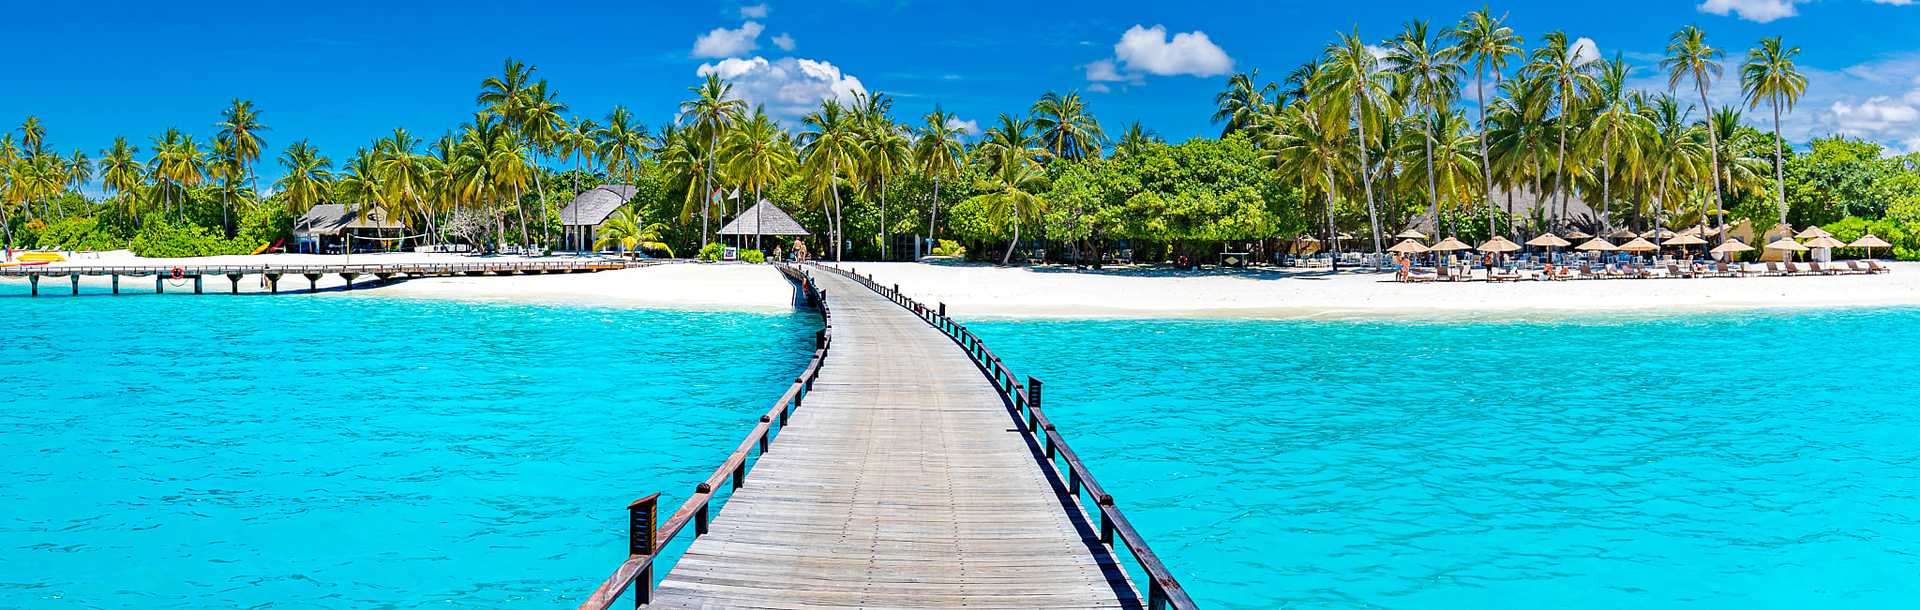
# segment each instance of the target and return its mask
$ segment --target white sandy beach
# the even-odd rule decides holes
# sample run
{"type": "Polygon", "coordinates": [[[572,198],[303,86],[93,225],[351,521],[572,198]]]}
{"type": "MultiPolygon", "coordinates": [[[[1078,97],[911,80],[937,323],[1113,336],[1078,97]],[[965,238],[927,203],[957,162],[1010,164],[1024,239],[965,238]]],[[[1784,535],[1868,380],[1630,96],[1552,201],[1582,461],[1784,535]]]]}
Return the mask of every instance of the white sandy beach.
{"type": "MultiPolygon", "coordinates": [[[[1920,306],[1920,263],[1892,263],[1893,274],[1871,275],[1493,283],[1396,283],[1388,274],[1260,269],[1177,272],[1160,268],[1078,270],[1062,267],[1003,268],[986,265],[943,266],[914,263],[846,263],[927,303],[945,302],[953,315],[1007,317],[1162,317],[1323,318],[1660,312],[1766,308],[1821,308],[1871,306],[1920,306]]],[[[378,284],[364,278],[352,291],[341,291],[339,277],[323,277],[318,286],[323,296],[430,298],[601,306],[763,311],[789,310],[795,298],[790,284],[770,265],[678,263],[590,274],[429,278],[378,284]]],[[[181,259],[142,259],[123,252],[78,255],[70,265],[288,265],[344,262],[340,256],[282,254],[181,259]]],[[[396,253],[352,256],[352,263],[508,261],[522,259],[445,254],[396,253]]],[[[152,278],[125,278],[123,291],[151,292],[152,278]]],[[[83,292],[103,292],[107,278],[82,278],[83,292]]],[[[305,278],[282,279],[282,292],[305,291],[305,278]]],[[[66,295],[64,281],[42,283],[43,295],[66,295]]],[[[225,278],[207,278],[207,293],[229,292],[225,278]]],[[[241,293],[265,292],[256,277],[242,280],[241,293]]],[[[191,290],[174,285],[168,292],[191,290]]]]}

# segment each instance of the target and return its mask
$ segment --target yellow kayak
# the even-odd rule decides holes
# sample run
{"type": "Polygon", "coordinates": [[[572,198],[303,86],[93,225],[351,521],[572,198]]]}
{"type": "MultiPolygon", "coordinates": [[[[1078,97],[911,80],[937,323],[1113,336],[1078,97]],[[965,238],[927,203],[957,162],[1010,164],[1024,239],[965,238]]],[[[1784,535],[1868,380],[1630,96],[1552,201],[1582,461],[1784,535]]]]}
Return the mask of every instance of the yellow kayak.
{"type": "Polygon", "coordinates": [[[38,262],[42,263],[63,262],[66,260],[63,256],[57,253],[47,252],[30,252],[18,255],[17,260],[23,263],[31,263],[38,262]]]}

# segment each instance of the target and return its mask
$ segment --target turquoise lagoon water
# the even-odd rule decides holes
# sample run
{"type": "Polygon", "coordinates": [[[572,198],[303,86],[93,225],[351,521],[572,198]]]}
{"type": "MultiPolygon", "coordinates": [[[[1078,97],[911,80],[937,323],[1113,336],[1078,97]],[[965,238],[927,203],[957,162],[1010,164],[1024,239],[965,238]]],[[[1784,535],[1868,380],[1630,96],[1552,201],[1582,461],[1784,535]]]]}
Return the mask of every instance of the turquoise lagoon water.
{"type": "Polygon", "coordinates": [[[1920,369],[1920,309],[1725,314],[1548,322],[1030,321],[971,325],[1015,370],[1044,380],[1049,415],[1181,580],[1204,606],[1234,608],[1910,608],[1920,604],[1920,395],[1912,376],[1920,369]]]}
{"type": "Polygon", "coordinates": [[[804,365],[818,316],[538,307],[335,296],[157,296],[17,298],[25,285],[0,282],[0,318],[7,319],[0,352],[0,608],[426,608],[573,607],[625,557],[626,503],[653,491],[667,492],[663,507],[675,506],[734,446],[804,365]]]}
{"type": "MultiPolygon", "coordinates": [[[[1824,313],[1764,313],[1569,322],[1000,321],[973,324],[1015,368],[1045,379],[1050,413],[1162,556],[1205,606],[1232,608],[1691,608],[1908,607],[1920,594],[1920,421],[1908,376],[1919,364],[1920,310],[1864,310],[1824,313]]],[[[667,490],[670,507],[730,449],[802,364],[816,320],[807,314],[765,315],[475,304],[362,297],[169,296],[1,298],[0,379],[0,607],[312,608],[571,607],[624,556],[624,504],[643,493],[667,490]]],[[[23,285],[0,282],[0,295],[20,295],[23,285]]]]}

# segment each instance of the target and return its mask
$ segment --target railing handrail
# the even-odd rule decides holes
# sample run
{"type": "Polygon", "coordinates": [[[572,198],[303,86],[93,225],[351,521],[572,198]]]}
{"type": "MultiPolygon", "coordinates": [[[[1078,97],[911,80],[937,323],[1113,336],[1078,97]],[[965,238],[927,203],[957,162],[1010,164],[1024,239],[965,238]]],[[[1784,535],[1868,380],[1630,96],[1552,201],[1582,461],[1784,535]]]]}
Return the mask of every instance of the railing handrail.
{"type": "MultiPolygon", "coordinates": [[[[1037,401],[1031,399],[1029,389],[982,340],[945,314],[944,303],[937,310],[899,293],[898,284],[888,288],[875,282],[871,274],[863,276],[852,270],[815,262],[816,267],[850,278],[913,313],[961,347],[987,375],[997,391],[1013,404],[1016,415],[1026,415],[1024,432],[1045,448],[1048,467],[1059,471],[1053,460],[1057,454],[1067,462],[1069,490],[1077,504],[1079,489],[1085,488],[1101,516],[1101,541],[1111,546],[1116,536],[1136,558],[1149,577],[1148,607],[1156,610],[1169,606],[1177,610],[1194,609],[1198,607],[1130,522],[1057,430],[1037,401]]],[[[1039,380],[1029,377],[1029,381],[1038,386],[1039,380]]]]}
{"type": "Polygon", "coordinates": [[[824,324],[818,334],[812,359],[743,441],[710,475],[696,486],[695,492],[676,509],[663,526],[654,527],[653,510],[658,493],[630,504],[630,555],[578,608],[582,610],[606,610],[631,586],[640,603],[651,600],[653,562],[659,550],[678,536],[690,521],[695,524],[695,537],[706,534],[714,492],[731,479],[736,490],[743,485],[751,467],[748,459],[756,445],[763,456],[770,450],[776,422],[783,431],[793,410],[800,406],[817,378],[832,341],[832,320],[825,293],[819,289],[812,278],[791,265],[774,263],[784,273],[802,286],[811,302],[819,306],[824,324]],[[645,543],[634,542],[644,535],[645,543]],[[644,519],[635,511],[645,511],[644,519]]]}
{"type": "Polygon", "coordinates": [[[53,276],[119,274],[137,274],[142,275],[171,274],[177,269],[183,275],[263,274],[348,273],[472,272],[477,271],[578,270],[594,270],[662,265],[662,261],[582,260],[578,261],[506,261],[449,263],[441,262],[403,263],[315,264],[185,265],[45,265],[0,267],[0,276],[53,276]]]}

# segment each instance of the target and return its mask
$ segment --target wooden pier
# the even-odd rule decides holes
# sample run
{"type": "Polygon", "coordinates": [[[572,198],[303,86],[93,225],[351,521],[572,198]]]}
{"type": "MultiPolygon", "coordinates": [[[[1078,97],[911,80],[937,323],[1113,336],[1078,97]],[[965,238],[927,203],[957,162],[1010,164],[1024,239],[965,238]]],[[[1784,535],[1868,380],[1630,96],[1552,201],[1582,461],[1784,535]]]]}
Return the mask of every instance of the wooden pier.
{"type": "Polygon", "coordinates": [[[1193,603],[1044,414],[1040,381],[1020,379],[976,337],[937,307],[928,307],[852,272],[821,266],[781,267],[820,306],[825,322],[810,363],[731,455],[662,522],[656,493],[629,505],[629,556],[579,608],[605,610],[630,589],[636,605],[666,608],[1194,608],[1193,603]],[[695,539],[662,579],[655,579],[655,555],[692,523],[695,539]],[[1140,589],[1127,574],[1123,553],[1139,565],[1147,580],[1140,589]],[[723,504],[714,495],[728,485],[733,493],[723,504]]]}
{"type": "Polygon", "coordinates": [[[306,279],[308,290],[317,290],[319,280],[328,276],[339,276],[344,282],[344,288],[351,291],[357,279],[369,277],[384,281],[400,278],[505,275],[525,275],[590,272],[656,264],[661,261],[627,261],[600,259],[576,260],[451,263],[403,263],[295,265],[192,265],[170,266],[104,266],[58,265],[0,268],[0,278],[25,278],[31,285],[30,295],[39,296],[43,280],[50,278],[68,280],[72,294],[79,295],[81,277],[110,277],[112,294],[120,294],[122,277],[153,277],[155,293],[164,293],[170,284],[181,290],[190,282],[194,294],[203,294],[204,279],[210,277],[227,279],[230,293],[239,293],[241,279],[257,275],[269,292],[279,293],[281,280],[289,276],[306,279]]]}

